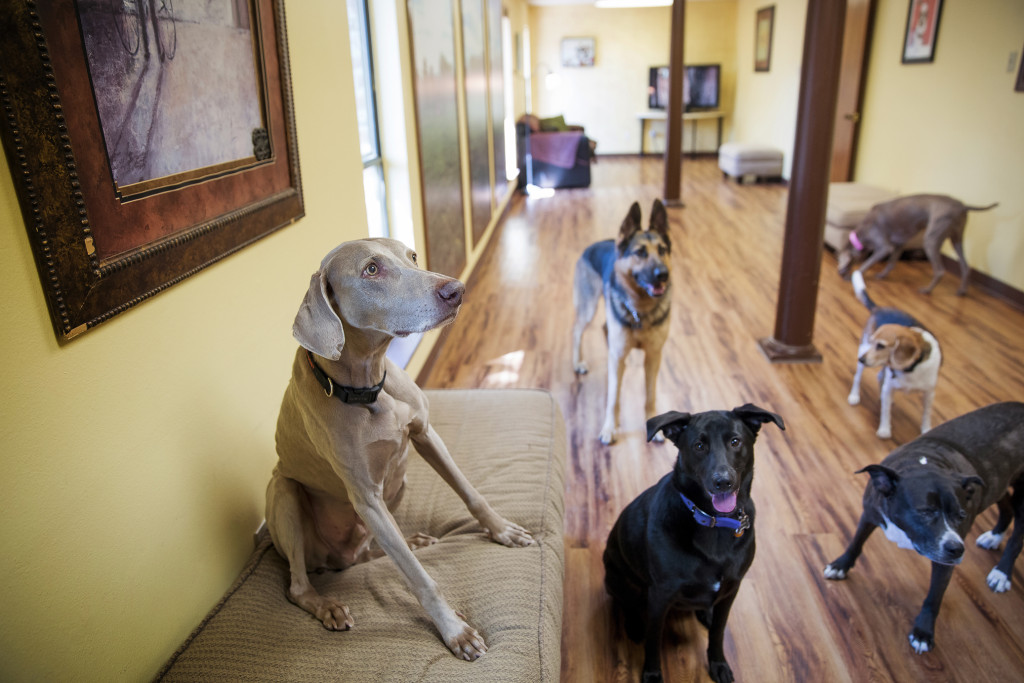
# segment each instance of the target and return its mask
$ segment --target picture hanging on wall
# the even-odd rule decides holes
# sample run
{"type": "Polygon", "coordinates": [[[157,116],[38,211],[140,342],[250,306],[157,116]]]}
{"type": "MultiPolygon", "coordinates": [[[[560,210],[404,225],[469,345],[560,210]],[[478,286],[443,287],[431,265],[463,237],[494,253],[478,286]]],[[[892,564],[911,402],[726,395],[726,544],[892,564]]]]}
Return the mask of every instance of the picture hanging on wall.
{"type": "Polygon", "coordinates": [[[258,0],[240,4],[230,24],[203,3],[189,3],[186,13],[171,4],[41,0],[0,0],[4,39],[0,44],[6,114],[0,132],[56,336],[63,343],[130,309],[304,215],[283,0],[258,0]],[[148,7],[145,22],[137,8],[148,7]]]}
{"type": "Polygon", "coordinates": [[[567,67],[593,67],[595,63],[595,39],[592,37],[579,37],[575,38],[564,38],[561,43],[561,56],[562,66],[567,67]]]}
{"type": "Polygon", "coordinates": [[[1022,52],[1022,58],[1021,56],[1015,87],[1016,92],[1024,92],[1024,52],[1022,52]]]}
{"type": "Polygon", "coordinates": [[[942,5],[942,0],[910,0],[902,59],[902,63],[906,64],[917,63],[931,63],[934,59],[938,28],[942,5]]]}
{"type": "Polygon", "coordinates": [[[757,10],[755,41],[755,72],[768,72],[770,68],[771,53],[774,17],[774,5],[757,10]]]}

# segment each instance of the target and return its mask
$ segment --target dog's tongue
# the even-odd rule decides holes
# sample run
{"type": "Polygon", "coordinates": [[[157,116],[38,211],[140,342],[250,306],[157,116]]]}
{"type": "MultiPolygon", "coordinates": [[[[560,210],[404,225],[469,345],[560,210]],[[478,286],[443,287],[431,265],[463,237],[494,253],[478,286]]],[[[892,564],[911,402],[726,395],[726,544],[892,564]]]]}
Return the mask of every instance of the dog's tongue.
{"type": "Polygon", "coordinates": [[[723,513],[731,513],[735,509],[737,502],[737,497],[735,492],[723,494],[714,494],[712,497],[712,502],[716,511],[723,513]]]}

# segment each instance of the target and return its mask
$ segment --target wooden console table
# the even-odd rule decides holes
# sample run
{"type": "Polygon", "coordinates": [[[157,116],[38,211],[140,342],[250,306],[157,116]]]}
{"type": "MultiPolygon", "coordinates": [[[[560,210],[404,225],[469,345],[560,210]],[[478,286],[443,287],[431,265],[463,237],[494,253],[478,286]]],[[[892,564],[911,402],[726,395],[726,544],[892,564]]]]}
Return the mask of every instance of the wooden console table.
{"type": "MultiPolygon", "coordinates": [[[[699,111],[685,112],[683,116],[684,123],[691,120],[691,157],[696,154],[696,133],[698,122],[702,120],[711,119],[717,119],[717,144],[715,153],[722,143],[722,135],[724,112],[720,110],[699,111]]],[[[640,125],[640,155],[644,154],[644,142],[648,121],[667,121],[667,114],[665,110],[648,110],[637,114],[640,125]]]]}

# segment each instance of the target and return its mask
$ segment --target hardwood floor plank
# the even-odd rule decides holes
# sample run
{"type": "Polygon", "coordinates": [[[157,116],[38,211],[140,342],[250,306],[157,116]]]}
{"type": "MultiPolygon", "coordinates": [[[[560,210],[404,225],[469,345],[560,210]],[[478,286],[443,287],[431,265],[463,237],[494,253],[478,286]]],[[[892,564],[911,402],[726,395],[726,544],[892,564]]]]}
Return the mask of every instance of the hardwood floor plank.
{"type": "MultiPolygon", "coordinates": [[[[672,249],[673,313],[658,385],[659,409],[695,412],[752,402],[783,415],[786,432],[766,425],[758,440],[753,496],[758,507],[756,557],[736,600],[726,633],[726,655],[739,681],[996,681],[1024,679],[1024,567],[1018,561],[1009,593],[993,594],[984,581],[999,554],[973,545],[978,534],[995,524],[995,511],[983,513],[972,531],[963,563],[956,570],[937,622],[937,650],[917,656],[906,638],[928,589],[930,562],[874,534],[847,581],[825,581],[822,567],[843,552],[858,522],[866,476],[853,473],[918,435],[922,399],[898,393],[893,401],[893,440],[877,439],[879,400],[876,376],[865,372],[861,406],[847,405],[861,328],[868,315],[827,253],[821,267],[814,340],[823,362],[809,365],[770,364],[756,343],[773,332],[787,192],[785,185],[740,185],[722,179],[714,159],[686,161],[683,179],[684,209],[669,209],[672,249]]],[[[670,470],[677,454],[672,446],[646,443],[642,357],[631,354],[624,374],[620,441],[608,448],[596,440],[605,408],[606,352],[600,311],[583,338],[591,373],[578,378],[571,367],[572,279],[576,258],[593,241],[614,237],[632,201],[640,202],[645,220],[662,183],[660,158],[603,158],[594,167],[591,188],[559,191],[550,199],[516,197],[469,282],[461,315],[443,334],[433,363],[420,379],[426,387],[542,387],[556,396],[567,422],[570,453],[566,489],[566,576],[562,677],[564,681],[638,681],[643,652],[613,622],[610,602],[604,591],[601,556],[609,530],[624,505],[670,470]]],[[[958,274],[950,271],[930,297],[917,293],[931,276],[926,262],[901,262],[886,280],[867,279],[868,292],[879,305],[899,306],[928,325],[942,343],[943,361],[932,417],[933,425],[998,400],[1024,400],[1024,313],[971,286],[967,298],[954,297],[958,274]]],[[[666,629],[663,659],[668,681],[707,681],[706,632],[692,617],[678,617],[666,629]]]]}

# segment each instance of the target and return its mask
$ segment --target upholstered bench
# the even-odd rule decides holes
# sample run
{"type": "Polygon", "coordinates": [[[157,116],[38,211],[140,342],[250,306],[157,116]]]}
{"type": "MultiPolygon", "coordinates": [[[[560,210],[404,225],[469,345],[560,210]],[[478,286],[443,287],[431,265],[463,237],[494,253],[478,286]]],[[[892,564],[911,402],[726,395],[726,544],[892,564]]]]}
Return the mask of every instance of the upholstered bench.
{"type": "Polygon", "coordinates": [[[724,176],[731,176],[740,182],[746,176],[754,176],[758,178],[777,178],[782,176],[783,168],[783,153],[779,150],[770,146],[750,143],[728,142],[719,147],[718,164],[724,176]]]}
{"type": "MultiPolygon", "coordinates": [[[[863,183],[851,182],[836,182],[829,185],[824,238],[825,244],[833,250],[841,249],[849,239],[849,232],[860,224],[874,205],[894,199],[898,196],[895,192],[863,183]]],[[[921,237],[917,236],[910,241],[906,249],[920,249],[922,245],[921,237]]]]}
{"type": "Polygon", "coordinates": [[[332,632],[287,600],[288,567],[267,538],[262,539],[234,584],[161,670],[158,681],[252,680],[257,681],[503,681],[528,683],[559,680],[563,589],[563,528],[566,433],[559,407],[550,394],[539,390],[428,390],[432,422],[464,474],[499,513],[531,530],[537,542],[529,548],[510,548],[491,542],[455,494],[418,454],[410,453],[405,496],[393,515],[405,535],[424,531],[440,540],[415,554],[455,608],[481,633],[490,649],[479,661],[465,662],[453,656],[387,556],[341,571],[311,576],[319,592],[339,597],[349,606],[356,626],[349,632],[332,632]]]}

